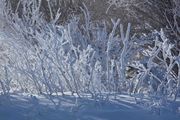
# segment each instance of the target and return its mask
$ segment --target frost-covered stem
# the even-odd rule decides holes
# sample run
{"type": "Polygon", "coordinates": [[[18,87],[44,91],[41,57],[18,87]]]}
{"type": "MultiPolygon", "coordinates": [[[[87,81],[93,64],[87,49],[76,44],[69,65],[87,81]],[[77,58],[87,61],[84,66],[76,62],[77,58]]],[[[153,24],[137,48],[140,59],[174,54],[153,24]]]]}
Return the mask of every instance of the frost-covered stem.
{"type": "Polygon", "coordinates": [[[64,95],[64,89],[61,79],[59,75],[57,75],[58,77],[58,86],[60,86],[60,90],[63,97],[64,95]]]}
{"type": "Polygon", "coordinates": [[[180,91],[180,56],[179,58],[180,54],[179,52],[179,55],[177,59],[176,63],[179,69],[178,69],[177,82],[175,95],[174,100],[175,102],[180,91]]]}
{"type": "Polygon", "coordinates": [[[54,24],[57,22],[61,15],[60,11],[60,7],[57,11],[57,12],[53,21],[54,24]]]}
{"type": "Polygon", "coordinates": [[[120,69],[119,73],[120,71],[119,75],[120,81],[121,81],[125,82],[126,78],[125,76],[126,64],[128,62],[125,62],[126,57],[128,50],[129,43],[128,43],[130,32],[131,25],[129,22],[126,33],[124,34],[123,26],[124,25],[120,24],[120,28],[121,38],[123,45],[122,51],[120,57],[120,69]]]}
{"type": "MultiPolygon", "coordinates": [[[[46,88],[46,92],[50,95],[52,95],[52,89],[49,83],[49,80],[46,78],[48,78],[45,71],[46,68],[44,66],[44,62],[45,58],[43,57],[42,59],[41,56],[39,54],[37,55],[40,60],[41,64],[40,64],[42,75],[44,80],[43,81],[45,84],[46,88]],[[48,91],[47,89],[48,87],[48,91]]],[[[49,71],[48,70],[48,72],[49,72],[49,71]]]]}
{"type": "Polygon", "coordinates": [[[3,92],[4,95],[6,95],[6,89],[4,84],[1,79],[0,82],[3,92]]]}
{"type": "Polygon", "coordinates": [[[53,19],[53,15],[52,8],[50,4],[50,0],[47,0],[48,6],[50,13],[50,17],[52,21],[53,19]]]}
{"type": "MultiPolygon", "coordinates": [[[[93,78],[95,67],[95,63],[91,68],[90,79],[89,77],[88,86],[88,90],[90,93],[93,99],[94,96],[94,94],[90,89],[90,84],[93,83],[93,78]]],[[[95,50],[92,55],[91,60],[93,60],[95,55],[95,50]]],[[[94,90],[94,86],[92,84],[92,86],[94,90]]]]}
{"type": "Polygon", "coordinates": [[[10,75],[9,74],[6,66],[3,66],[5,75],[5,77],[3,81],[1,79],[0,82],[3,92],[4,95],[9,95],[10,89],[10,85],[11,79],[9,77],[10,75]]]}
{"type": "Polygon", "coordinates": [[[115,88],[115,92],[118,92],[118,87],[119,85],[118,86],[119,82],[118,67],[118,62],[116,61],[114,61],[115,63],[114,62],[115,66],[115,70],[116,74],[115,72],[116,76],[115,74],[116,78],[115,76],[116,79],[114,80],[115,84],[114,82],[115,88]]]}
{"type": "Polygon", "coordinates": [[[112,18],[111,20],[113,24],[113,28],[109,36],[107,44],[106,55],[107,53],[106,60],[106,65],[107,73],[106,71],[107,78],[108,90],[110,90],[110,65],[109,67],[110,61],[110,57],[109,52],[111,48],[112,41],[115,34],[116,29],[119,23],[120,23],[120,19],[119,19],[115,22],[112,18]]]}
{"type": "Polygon", "coordinates": [[[75,89],[75,91],[78,96],[79,98],[80,96],[79,91],[79,87],[81,86],[78,86],[78,82],[80,81],[78,81],[73,77],[75,76],[73,70],[72,66],[69,66],[70,72],[70,76],[74,83],[75,89]]]}
{"type": "Polygon", "coordinates": [[[85,21],[85,26],[84,30],[86,33],[89,40],[90,40],[90,34],[89,30],[91,29],[90,26],[91,25],[90,22],[90,14],[88,9],[84,2],[83,3],[84,10],[81,6],[80,8],[84,15],[85,21]]]}
{"type": "Polygon", "coordinates": [[[108,83],[107,87],[108,85],[108,90],[110,90],[110,82],[109,75],[110,77],[109,72],[109,58],[110,60],[109,55],[109,51],[110,43],[110,39],[107,44],[107,57],[106,64],[107,74],[106,72],[107,78],[107,85],[108,83]]]}
{"type": "Polygon", "coordinates": [[[4,69],[5,73],[5,77],[6,81],[4,82],[6,82],[6,86],[7,94],[9,94],[10,90],[10,85],[11,79],[9,77],[10,75],[8,73],[8,69],[5,65],[4,69]]]}
{"type": "Polygon", "coordinates": [[[30,72],[31,76],[30,76],[33,81],[36,88],[39,94],[42,94],[43,93],[42,88],[42,87],[39,82],[34,72],[30,72]]]}
{"type": "Polygon", "coordinates": [[[74,93],[74,91],[70,83],[68,78],[66,77],[65,72],[61,69],[62,68],[58,66],[58,69],[61,73],[66,82],[66,83],[68,86],[69,90],[73,93],[74,93]]]}
{"type": "Polygon", "coordinates": [[[174,27],[167,16],[166,14],[165,17],[173,33],[177,36],[179,36],[175,30],[174,27]]]}
{"type": "Polygon", "coordinates": [[[107,8],[106,13],[107,15],[109,10],[113,4],[109,4],[109,5],[107,8]]]}
{"type": "MultiPolygon", "coordinates": [[[[178,69],[179,67],[177,80],[178,81],[177,88],[177,94],[179,94],[180,88],[180,64],[178,64],[178,69]]],[[[176,96],[177,96],[177,95],[176,94],[176,96]]]]}

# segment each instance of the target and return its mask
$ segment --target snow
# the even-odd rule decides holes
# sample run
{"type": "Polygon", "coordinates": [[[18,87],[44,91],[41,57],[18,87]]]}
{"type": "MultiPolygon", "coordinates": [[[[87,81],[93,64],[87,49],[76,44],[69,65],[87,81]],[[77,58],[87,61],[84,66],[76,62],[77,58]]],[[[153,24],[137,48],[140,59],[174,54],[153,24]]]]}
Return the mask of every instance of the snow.
{"type": "MultiPolygon", "coordinates": [[[[135,101],[132,96],[126,95],[117,95],[118,99],[113,99],[113,98],[109,101],[97,101],[89,99],[78,98],[75,96],[69,96],[69,95],[54,97],[54,101],[55,99],[59,102],[59,106],[55,106],[51,101],[43,96],[36,96],[24,94],[11,94],[10,99],[9,97],[10,100],[3,96],[0,97],[0,120],[179,120],[180,116],[179,111],[174,112],[169,109],[160,109],[160,114],[158,114],[143,107],[135,102],[135,101]]],[[[178,107],[178,103],[177,103],[173,105],[177,107],[178,107]]]]}

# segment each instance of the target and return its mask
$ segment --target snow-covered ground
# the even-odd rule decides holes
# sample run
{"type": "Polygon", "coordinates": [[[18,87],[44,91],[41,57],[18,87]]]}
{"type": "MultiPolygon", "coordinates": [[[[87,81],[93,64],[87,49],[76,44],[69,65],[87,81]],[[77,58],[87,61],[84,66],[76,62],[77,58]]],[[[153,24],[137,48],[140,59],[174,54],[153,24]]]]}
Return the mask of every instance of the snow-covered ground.
{"type": "MultiPolygon", "coordinates": [[[[46,98],[42,96],[32,96],[24,94],[12,94],[9,101],[8,99],[2,96],[0,98],[0,120],[179,120],[180,118],[180,111],[172,111],[170,106],[168,110],[163,108],[155,110],[153,108],[151,112],[151,110],[145,107],[143,107],[135,102],[134,98],[127,95],[121,95],[117,96],[118,100],[113,99],[108,102],[106,101],[97,101],[89,99],[78,98],[67,95],[62,97],[62,96],[58,97],[58,99],[56,98],[57,99],[52,98],[56,104],[56,107],[53,103],[53,102],[46,98]]],[[[177,102],[174,106],[178,107],[178,103],[177,102]]],[[[174,105],[170,105],[171,107],[174,105]]]]}

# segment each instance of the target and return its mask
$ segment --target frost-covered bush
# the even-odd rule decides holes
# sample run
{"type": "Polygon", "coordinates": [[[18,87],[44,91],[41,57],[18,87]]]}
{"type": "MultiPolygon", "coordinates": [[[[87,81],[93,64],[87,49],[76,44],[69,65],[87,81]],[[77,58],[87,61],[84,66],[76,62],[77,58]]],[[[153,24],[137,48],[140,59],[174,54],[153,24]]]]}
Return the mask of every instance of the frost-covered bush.
{"type": "MultiPolygon", "coordinates": [[[[38,92],[41,93],[45,91],[46,93],[51,94],[55,92],[59,92],[70,91],[78,94],[82,92],[87,92],[93,94],[97,92],[103,91],[99,88],[104,88],[104,91],[112,90],[113,84],[112,79],[118,79],[113,77],[113,63],[114,65],[113,59],[120,60],[120,56],[116,58],[113,58],[117,52],[112,49],[112,45],[115,45],[114,41],[118,42],[119,37],[114,37],[119,21],[112,21],[114,25],[112,32],[109,35],[106,30],[106,25],[102,28],[92,24],[90,21],[90,17],[86,7],[80,9],[84,12],[85,18],[85,25],[82,25],[79,29],[78,19],[74,18],[68,25],[64,26],[56,25],[56,22],[61,13],[56,13],[50,22],[46,22],[39,11],[40,6],[40,2],[32,0],[27,3],[25,0],[21,3],[23,7],[22,14],[23,15],[19,16],[19,12],[15,13],[11,11],[11,7],[7,5],[7,9],[5,13],[7,19],[12,28],[15,32],[15,36],[11,36],[13,40],[10,44],[14,49],[14,51],[18,58],[12,60],[13,62],[8,65],[16,70],[17,74],[22,80],[17,79],[21,85],[26,78],[26,82],[23,84],[21,89],[29,91],[28,89],[35,87],[38,92]],[[95,72],[100,70],[103,72],[97,75],[95,72]],[[102,49],[97,47],[103,47],[102,49]],[[112,57],[111,54],[115,54],[112,57]],[[105,63],[102,62],[105,60],[105,63]],[[18,37],[17,39],[16,34],[18,37]]],[[[122,36],[121,39],[127,41],[129,37],[130,25],[125,38],[123,38],[124,34],[123,28],[121,31],[122,36]]],[[[117,69],[121,69],[122,72],[125,68],[122,63],[116,63],[122,65],[117,69]]],[[[125,51],[127,49],[125,43],[121,42],[124,44],[125,51]]],[[[122,52],[122,56],[125,56],[125,52],[126,51],[122,52]]],[[[119,51],[123,51],[123,49],[119,51]]]]}
{"type": "Polygon", "coordinates": [[[161,32],[156,32],[155,37],[153,44],[150,44],[144,48],[143,49],[139,54],[141,54],[141,59],[136,60],[132,61],[131,65],[130,66],[136,69],[137,73],[133,78],[132,76],[133,87],[131,91],[135,92],[135,97],[138,103],[140,97],[141,102],[142,100],[143,102],[143,98],[149,98],[150,102],[144,104],[147,105],[148,103],[148,108],[150,108],[150,110],[154,111],[154,109],[160,111],[161,107],[167,105],[168,101],[175,101],[179,95],[179,52],[174,44],[170,43],[170,39],[168,38],[163,30],[159,31],[161,32]],[[172,50],[176,49],[176,51],[172,50]]]}
{"type": "Polygon", "coordinates": [[[179,96],[180,86],[180,72],[179,57],[180,51],[176,44],[171,41],[164,30],[153,32],[147,35],[142,35],[139,37],[135,35],[131,37],[130,30],[132,24],[128,24],[126,32],[119,18],[116,20],[111,19],[113,26],[112,30],[109,33],[105,23],[100,24],[95,24],[91,21],[89,12],[85,5],[81,9],[84,14],[85,20],[84,24],[79,24],[79,18],[75,16],[65,25],[61,25],[57,24],[61,11],[51,12],[52,16],[50,21],[46,21],[42,16],[44,15],[40,12],[40,1],[36,0],[21,1],[22,6],[21,17],[18,11],[12,12],[11,7],[7,4],[4,15],[12,31],[5,30],[7,38],[9,37],[9,39],[6,43],[11,47],[9,62],[2,67],[4,71],[1,80],[4,80],[1,89],[5,92],[9,92],[10,87],[14,91],[37,93],[45,95],[64,94],[70,91],[74,95],[81,97],[86,97],[89,93],[93,99],[98,99],[96,98],[104,99],[113,93],[128,93],[142,100],[145,98],[149,98],[159,103],[158,105],[163,105],[168,99],[175,100],[179,96]],[[7,81],[7,88],[4,88],[4,86],[7,81]],[[13,84],[9,84],[10,80],[13,84]]]}

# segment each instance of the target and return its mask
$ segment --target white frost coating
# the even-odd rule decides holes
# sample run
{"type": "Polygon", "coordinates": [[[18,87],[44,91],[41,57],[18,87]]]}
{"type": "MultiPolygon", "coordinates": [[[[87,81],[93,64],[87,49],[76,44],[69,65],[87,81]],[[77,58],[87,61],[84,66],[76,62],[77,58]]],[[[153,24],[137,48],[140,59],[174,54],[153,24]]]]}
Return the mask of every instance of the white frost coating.
{"type": "MultiPolygon", "coordinates": [[[[36,0],[22,0],[22,18],[18,18],[18,11],[10,13],[6,12],[6,18],[14,32],[5,31],[6,37],[11,39],[8,43],[11,47],[9,62],[1,67],[1,79],[0,84],[3,95],[9,92],[9,88],[13,91],[18,91],[45,95],[55,106],[59,106],[61,102],[61,99],[53,99],[54,95],[63,95],[69,92],[76,97],[83,98],[92,98],[98,101],[108,101],[111,95],[118,99],[117,95],[125,93],[129,93],[135,96],[136,102],[147,106],[152,110],[158,110],[165,104],[167,99],[178,98],[180,82],[179,83],[180,74],[178,70],[178,74],[172,69],[177,65],[179,70],[179,55],[172,55],[172,49],[175,49],[175,45],[169,44],[169,40],[166,36],[164,31],[154,33],[136,38],[130,36],[130,30],[131,24],[128,24],[126,32],[120,22],[120,18],[116,21],[112,19],[113,28],[109,34],[105,23],[101,26],[93,24],[90,20],[90,15],[86,7],[82,8],[81,9],[85,17],[85,24],[79,25],[78,18],[74,17],[67,25],[57,25],[56,22],[60,15],[59,10],[50,14],[56,13],[55,15],[51,15],[51,21],[49,22],[44,20],[39,10],[41,4],[36,0]],[[145,101],[143,100],[148,98],[149,100],[145,101]]],[[[48,9],[54,9],[50,5],[48,9]]],[[[8,11],[11,8],[7,8],[8,11]]],[[[78,103],[76,107],[78,108],[78,103]]]]}

